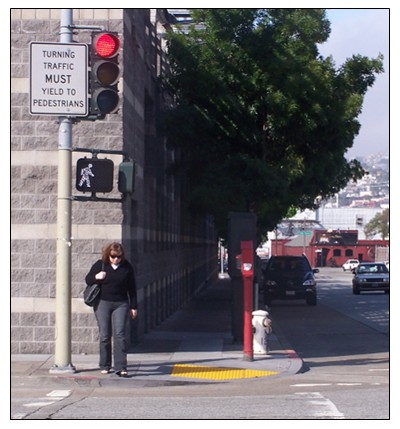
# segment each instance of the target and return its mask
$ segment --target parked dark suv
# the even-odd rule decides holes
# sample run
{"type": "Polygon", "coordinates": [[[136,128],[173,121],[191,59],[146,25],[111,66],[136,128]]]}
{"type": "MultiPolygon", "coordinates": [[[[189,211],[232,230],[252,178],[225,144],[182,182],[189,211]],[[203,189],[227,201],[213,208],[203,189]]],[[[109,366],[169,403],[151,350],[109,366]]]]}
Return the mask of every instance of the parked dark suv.
{"type": "Polygon", "coordinates": [[[264,304],[269,306],[273,299],[305,299],[308,305],[317,305],[317,300],[316,282],[314,274],[320,271],[317,269],[313,269],[305,256],[272,256],[269,260],[264,271],[264,304]]]}

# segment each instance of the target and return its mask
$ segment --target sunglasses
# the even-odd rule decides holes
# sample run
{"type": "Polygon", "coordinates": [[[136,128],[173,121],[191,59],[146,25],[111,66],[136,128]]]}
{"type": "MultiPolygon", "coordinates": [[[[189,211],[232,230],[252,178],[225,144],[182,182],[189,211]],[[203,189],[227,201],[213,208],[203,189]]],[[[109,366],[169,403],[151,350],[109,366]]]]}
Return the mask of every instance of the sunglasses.
{"type": "Polygon", "coordinates": [[[110,254],[109,257],[112,259],[118,258],[119,259],[123,256],[121,255],[114,255],[110,254]]]}

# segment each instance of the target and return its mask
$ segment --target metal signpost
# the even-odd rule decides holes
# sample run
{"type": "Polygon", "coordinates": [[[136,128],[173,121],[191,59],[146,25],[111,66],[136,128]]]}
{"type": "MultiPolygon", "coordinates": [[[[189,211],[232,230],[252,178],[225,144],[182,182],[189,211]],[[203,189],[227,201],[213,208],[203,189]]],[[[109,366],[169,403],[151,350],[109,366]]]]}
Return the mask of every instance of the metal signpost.
{"type": "Polygon", "coordinates": [[[71,362],[71,219],[72,202],[71,191],[72,167],[72,123],[74,118],[80,116],[88,116],[88,50],[87,45],[73,43],[72,20],[72,9],[61,9],[60,32],[60,43],[50,43],[30,42],[30,114],[35,115],[55,115],[59,117],[58,152],[58,184],[57,207],[57,237],[56,276],[55,344],[54,366],[50,369],[50,373],[68,373],[75,372],[75,368],[71,362]]]}
{"type": "MultiPolygon", "coordinates": [[[[75,372],[75,368],[72,364],[71,347],[71,234],[72,227],[71,222],[72,203],[71,194],[72,164],[72,118],[67,116],[60,116],[59,134],[58,187],[57,220],[57,249],[56,272],[56,310],[55,343],[55,360],[54,365],[49,372],[75,372]]],[[[60,26],[61,42],[69,43],[72,49],[72,9],[62,9],[60,26]]]]}

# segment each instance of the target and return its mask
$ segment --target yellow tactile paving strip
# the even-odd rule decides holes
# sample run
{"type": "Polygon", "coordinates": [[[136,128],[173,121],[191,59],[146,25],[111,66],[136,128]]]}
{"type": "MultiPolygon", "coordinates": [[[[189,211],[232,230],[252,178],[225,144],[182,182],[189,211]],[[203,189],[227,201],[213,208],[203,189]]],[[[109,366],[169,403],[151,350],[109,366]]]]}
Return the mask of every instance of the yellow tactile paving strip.
{"type": "Polygon", "coordinates": [[[205,379],[222,380],[241,379],[263,377],[279,374],[275,371],[253,370],[237,368],[233,368],[213,367],[188,364],[174,364],[172,371],[171,376],[180,377],[200,378],[205,379]]]}

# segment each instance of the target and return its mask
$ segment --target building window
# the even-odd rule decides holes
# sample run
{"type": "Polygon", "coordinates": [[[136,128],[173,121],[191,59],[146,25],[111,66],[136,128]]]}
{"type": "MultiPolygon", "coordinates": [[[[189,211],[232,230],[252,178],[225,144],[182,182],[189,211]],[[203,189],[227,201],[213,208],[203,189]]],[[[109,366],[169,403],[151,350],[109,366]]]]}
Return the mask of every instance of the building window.
{"type": "Polygon", "coordinates": [[[341,249],[334,249],[333,252],[333,256],[336,257],[340,257],[341,255],[341,249]]]}
{"type": "Polygon", "coordinates": [[[353,257],[353,250],[351,249],[346,249],[345,252],[345,256],[348,257],[353,257]]]}

